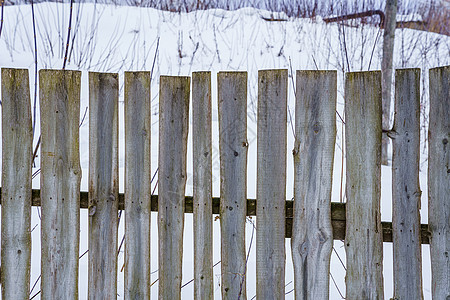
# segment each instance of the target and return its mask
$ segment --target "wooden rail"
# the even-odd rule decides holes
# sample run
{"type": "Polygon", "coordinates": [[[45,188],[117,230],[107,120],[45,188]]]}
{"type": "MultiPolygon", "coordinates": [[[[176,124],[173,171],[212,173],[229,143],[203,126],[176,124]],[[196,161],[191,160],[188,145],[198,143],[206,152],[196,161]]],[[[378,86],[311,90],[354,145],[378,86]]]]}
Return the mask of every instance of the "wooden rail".
{"type": "MultiPolygon", "coordinates": [[[[345,240],[346,213],[346,203],[331,202],[331,218],[333,230],[333,239],[338,240],[345,240]]],[[[293,209],[294,201],[290,200],[285,200],[286,214],[286,238],[291,238],[292,232],[292,227],[293,209]]],[[[381,222],[383,233],[383,242],[387,242],[391,243],[393,241],[392,234],[392,222],[381,222]]],[[[247,216],[251,217],[256,215],[256,211],[257,199],[247,199],[247,216]]],[[[430,234],[428,230],[428,224],[421,224],[421,244],[430,244],[429,240],[430,234]]],[[[88,192],[81,191],[80,194],[80,209],[88,209],[88,192]]],[[[41,206],[40,194],[40,190],[36,189],[33,189],[32,194],[32,206],[41,206]]],[[[193,213],[193,203],[194,201],[192,196],[185,196],[185,213],[193,213]]],[[[220,206],[220,197],[212,197],[212,214],[218,215],[220,206]]],[[[152,212],[158,212],[158,195],[152,195],[151,200],[151,208],[152,212]]],[[[119,193],[119,210],[124,210],[124,193],[119,193]]],[[[1,196],[0,198],[0,205],[1,203],[1,196]]]]}

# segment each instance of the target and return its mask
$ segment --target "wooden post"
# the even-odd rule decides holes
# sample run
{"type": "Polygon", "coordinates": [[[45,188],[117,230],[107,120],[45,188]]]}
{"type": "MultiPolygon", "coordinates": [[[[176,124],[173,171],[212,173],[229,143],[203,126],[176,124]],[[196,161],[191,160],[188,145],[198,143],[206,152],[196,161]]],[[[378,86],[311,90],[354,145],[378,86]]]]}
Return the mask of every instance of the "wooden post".
{"type": "Polygon", "coordinates": [[[347,200],[346,223],[346,237],[345,241],[347,262],[346,285],[346,298],[351,299],[380,299],[384,298],[383,291],[382,258],[382,231],[380,213],[381,157],[381,74],[377,71],[372,72],[363,72],[347,73],[345,85],[345,108],[346,122],[345,126],[346,152],[346,168],[347,172],[346,179],[347,200]]]}
{"type": "Polygon", "coordinates": [[[331,222],[331,196],[334,153],[336,134],[336,119],[337,73],[333,71],[297,71],[296,128],[295,146],[293,151],[295,172],[294,183],[294,213],[292,239],[292,253],[294,266],[295,286],[295,298],[300,299],[329,299],[329,285],[330,259],[333,242],[333,232],[331,222]]]}
{"type": "Polygon", "coordinates": [[[416,69],[396,70],[395,105],[395,114],[393,130],[389,134],[393,142],[393,160],[392,164],[393,228],[394,294],[394,299],[423,299],[422,282],[420,227],[420,217],[419,213],[421,194],[419,183],[420,137],[420,70],[416,69]]]}
{"type": "Polygon", "coordinates": [[[88,268],[89,282],[88,295],[89,299],[117,299],[117,273],[118,207],[119,180],[118,167],[118,74],[96,73],[89,72],[89,79],[89,263],[88,268]]]}
{"type": "Polygon", "coordinates": [[[265,70],[258,72],[258,113],[257,136],[257,185],[256,252],[256,269],[257,299],[285,299],[285,213],[286,185],[287,111],[287,90],[288,74],[287,70],[265,70]]]}
{"type": "Polygon", "coordinates": [[[194,216],[194,299],[213,299],[214,295],[213,276],[213,261],[212,218],[212,135],[211,112],[211,72],[194,72],[192,80],[193,144],[193,179],[194,185],[193,190],[194,202],[193,206],[194,216]]]}
{"type": "Polygon", "coordinates": [[[125,279],[124,290],[125,299],[150,299],[151,272],[150,267],[151,199],[151,115],[150,72],[125,72],[125,93],[124,97],[125,125],[125,266],[124,275],[125,279]]]}
{"type": "Polygon", "coordinates": [[[30,231],[32,187],[31,183],[32,143],[31,109],[28,70],[24,69],[2,69],[2,107],[2,181],[1,234],[1,249],[2,299],[29,299],[31,258],[31,235],[30,231]]]}
{"type": "Polygon", "coordinates": [[[159,159],[159,184],[158,219],[159,241],[159,299],[181,299],[182,268],[184,213],[184,200],[186,177],[187,138],[188,134],[189,116],[190,77],[178,77],[160,76],[160,84],[159,159]]]}
{"type": "Polygon", "coordinates": [[[80,211],[80,187],[81,173],[79,153],[80,80],[81,76],[81,71],[47,70],[41,70],[39,73],[40,85],[41,141],[41,197],[42,211],[41,234],[41,299],[78,299],[78,283],[80,211]]]}
{"type": "Polygon", "coordinates": [[[431,233],[431,240],[430,244],[431,254],[432,286],[432,295],[433,299],[447,299],[450,295],[450,195],[449,187],[450,177],[449,169],[450,163],[450,120],[449,116],[450,106],[450,66],[431,69],[429,74],[430,98],[430,106],[429,129],[428,136],[429,140],[428,161],[428,198],[429,230],[431,233]]]}
{"type": "Polygon", "coordinates": [[[220,193],[221,197],[220,208],[221,234],[221,247],[222,299],[246,300],[246,284],[245,280],[246,266],[245,236],[246,202],[247,151],[248,151],[247,133],[247,72],[218,72],[219,135],[220,169],[221,182],[220,193]]]}

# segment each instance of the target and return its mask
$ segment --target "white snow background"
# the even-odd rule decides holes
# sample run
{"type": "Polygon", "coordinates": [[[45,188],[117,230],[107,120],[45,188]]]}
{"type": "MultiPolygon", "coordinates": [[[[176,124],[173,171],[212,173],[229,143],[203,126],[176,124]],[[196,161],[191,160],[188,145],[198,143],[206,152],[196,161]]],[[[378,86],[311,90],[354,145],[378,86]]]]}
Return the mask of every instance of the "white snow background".
{"type": "MultiPolygon", "coordinates": [[[[343,116],[343,85],[344,71],[380,70],[383,30],[353,20],[351,27],[340,24],[325,24],[320,17],[313,19],[288,18],[283,22],[266,22],[261,17],[271,17],[269,12],[247,7],[233,12],[217,9],[184,13],[168,12],[154,9],[89,3],[75,3],[73,8],[70,59],[65,69],[82,70],[80,121],[88,107],[88,71],[119,73],[120,90],[119,121],[119,142],[120,192],[123,193],[124,158],[123,71],[151,71],[154,57],[155,61],[152,84],[152,172],[156,172],[158,159],[158,88],[160,75],[178,75],[189,76],[195,71],[212,71],[213,131],[213,195],[219,196],[219,171],[217,93],[216,75],[218,71],[248,71],[248,198],[256,198],[256,133],[257,69],[289,69],[288,124],[287,181],[286,188],[288,200],[293,197],[293,164],[291,152],[293,148],[293,126],[289,117],[295,115],[294,94],[295,70],[326,69],[338,71],[338,96],[337,111],[343,116]],[[160,48],[155,54],[158,38],[160,48]]],[[[422,68],[422,130],[420,183],[422,191],[421,222],[427,224],[427,180],[426,117],[428,113],[428,70],[432,67],[448,65],[450,61],[450,37],[408,29],[397,29],[396,34],[394,64],[396,68],[407,67],[422,68]]],[[[35,96],[34,45],[31,5],[5,6],[4,27],[0,39],[0,68],[29,68],[32,102],[35,96]]],[[[36,25],[37,56],[38,70],[46,68],[62,69],[67,33],[70,4],[42,3],[34,5],[36,25]]],[[[338,257],[345,263],[345,253],[342,241],[335,241],[331,259],[331,273],[336,284],[330,279],[330,299],[341,299],[338,289],[345,295],[345,269],[338,257]]],[[[342,123],[337,116],[337,135],[333,182],[332,202],[346,201],[341,198],[341,185],[345,192],[345,172],[341,183],[343,132],[342,123]]],[[[193,233],[192,214],[185,214],[185,224],[183,265],[183,284],[193,279],[193,233]]],[[[40,208],[32,207],[32,254],[31,287],[40,276],[40,208]]],[[[381,208],[383,221],[391,221],[391,166],[382,166],[381,208]]],[[[82,174],[81,190],[88,191],[88,113],[80,129],[80,147],[82,174]]],[[[384,243],[384,287],[386,300],[393,296],[392,243],[384,243]]],[[[256,276],[255,241],[253,241],[248,264],[247,281],[247,295],[250,300],[256,293],[256,276]]],[[[431,279],[429,246],[425,244],[422,248],[423,264],[423,289],[425,299],[431,299],[431,279]]],[[[290,238],[286,240],[286,299],[293,299],[293,270],[290,245],[290,238]]],[[[157,222],[156,213],[152,213],[152,281],[158,278],[157,222]]],[[[88,253],[80,259],[79,282],[80,299],[87,299],[88,273],[88,253]]],[[[81,209],[80,256],[87,250],[88,217],[87,210],[81,209]]],[[[192,137],[190,134],[188,145],[188,175],[185,195],[192,195],[192,137]]],[[[220,261],[220,232],[219,221],[214,221],[214,263],[220,261]]],[[[123,298],[123,272],[124,252],[119,253],[118,298],[123,298]]],[[[220,299],[220,264],[214,270],[215,299],[220,299]]],[[[182,299],[193,299],[193,282],[182,288],[182,299]]],[[[249,220],[246,230],[247,250],[250,244],[253,227],[249,220]]],[[[35,143],[39,134],[39,102],[37,111],[35,143]]],[[[152,298],[157,299],[158,283],[151,287],[152,298]]],[[[124,221],[122,217],[119,229],[119,243],[123,235],[124,221]]],[[[33,181],[33,188],[39,188],[39,175],[33,181]]],[[[38,281],[31,294],[36,294],[41,287],[38,281]]],[[[38,157],[33,172],[38,170],[40,162],[38,157]]]]}

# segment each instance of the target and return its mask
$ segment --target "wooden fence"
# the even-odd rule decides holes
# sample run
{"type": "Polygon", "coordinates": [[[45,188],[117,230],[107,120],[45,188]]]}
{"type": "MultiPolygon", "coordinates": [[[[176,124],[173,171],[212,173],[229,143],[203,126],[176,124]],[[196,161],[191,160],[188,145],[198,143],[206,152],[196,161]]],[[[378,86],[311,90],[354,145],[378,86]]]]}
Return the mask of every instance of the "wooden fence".
{"type": "Polygon", "coordinates": [[[79,208],[89,208],[89,279],[88,294],[90,299],[115,299],[117,294],[117,211],[125,209],[125,299],[150,299],[150,212],[158,210],[159,254],[159,299],[181,299],[184,212],[194,213],[194,299],[213,299],[212,214],[220,214],[221,236],[221,286],[223,299],[246,299],[246,269],[245,228],[246,215],[256,215],[257,299],[283,299],[285,295],[285,237],[292,239],[296,299],[328,299],[332,239],[344,239],[347,256],[346,299],[383,299],[382,242],[394,242],[394,298],[399,299],[422,299],[421,244],[431,243],[432,299],[448,299],[450,292],[450,194],[449,190],[450,138],[450,66],[430,70],[430,102],[428,148],[428,166],[429,224],[420,224],[419,212],[421,191],[419,185],[420,85],[418,69],[396,70],[394,128],[387,133],[393,140],[392,184],[393,206],[393,223],[381,222],[380,211],[381,167],[381,72],[347,73],[345,85],[345,128],[347,203],[331,203],[332,173],[336,132],[336,71],[297,71],[294,161],[294,201],[286,201],[286,139],[288,70],[266,70],[258,72],[257,173],[257,200],[246,199],[247,155],[247,72],[221,72],[217,74],[218,87],[220,174],[220,198],[212,198],[211,72],[194,72],[192,78],[161,76],[159,96],[159,196],[151,196],[151,139],[150,72],[125,72],[125,194],[118,193],[118,74],[89,73],[89,192],[80,192],[79,121],[81,71],[39,71],[41,119],[41,186],[39,191],[31,189],[32,133],[28,70],[2,69],[2,124],[1,253],[2,299],[29,299],[31,251],[30,218],[31,205],[42,205],[41,244],[41,291],[43,299],[78,299],[79,208]],[[187,146],[190,95],[192,91],[192,100],[194,193],[193,197],[185,197],[187,146]]]}

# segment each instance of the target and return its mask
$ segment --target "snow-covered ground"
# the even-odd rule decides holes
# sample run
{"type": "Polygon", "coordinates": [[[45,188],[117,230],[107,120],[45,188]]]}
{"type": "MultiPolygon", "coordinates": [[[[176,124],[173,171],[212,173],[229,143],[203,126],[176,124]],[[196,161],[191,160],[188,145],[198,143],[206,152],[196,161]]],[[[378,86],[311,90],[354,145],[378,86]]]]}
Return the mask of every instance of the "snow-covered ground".
{"type": "MultiPolygon", "coordinates": [[[[120,192],[123,192],[124,150],[123,119],[123,71],[151,70],[155,59],[152,86],[152,171],[157,169],[158,113],[158,95],[159,75],[190,75],[194,71],[212,71],[212,89],[216,91],[216,72],[221,71],[248,71],[248,198],[256,198],[256,126],[257,70],[279,68],[288,69],[290,77],[295,70],[316,69],[338,70],[338,112],[343,116],[343,71],[380,70],[383,31],[354,22],[352,26],[325,23],[320,19],[289,19],[283,22],[269,22],[262,19],[271,16],[269,12],[252,8],[244,8],[236,11],[214,10],[174,13],[154,9],[75,2],[74,7],[67,69],[82,70],[81,119],[88,105],[88,71],[119,73],[121,86],[119,153],[120,177],[120,192]]],[[[427,223],[427,190],[426,185],[427,155],[425,142],[428,84],[428,68],[450,64],[450,37],[406,29],[396,31],[394,67],[413,67],[422,69],[423,136],[420,180],[422,192],[421,223],[427,223]]],[[[31,99],[34,99],[35,75],[35,51],[31,5],[5,6],[3,30],[0,37],[0,67],[28,68],[30,72],[31,99]]],[[[70,5],[58,3],[42,3],[34,6],[36,32],[38,69],[51,68],[62,68],[66,42],[70,5]]],[[[345,271],[336,254],[345,262],[345,253],[342,242],[336,241],[331,261],[331,272],[336,283],[330,282],[330,299],[340,299],[338,288],[345,294],[345,271]]],[[[219,172],[217,94],[213,91],[213,196],[219,196],[219,172]]],[[[342,123],[338,120],[332,201],[340,202],[340,186],[345,187],[345,182],[341,183],[342,149],[342,123]]],[[[38,208],[33,208],[32,229],[33,247],[31,280],[33,285],[40,273],[40,232],[38,208]]],[[[185,241],[183,283],[193,278],[192,215],[185,216],[185,241]]],[[[382,166],[382,221],[391,221],[391,168],[382,166]]],[[[87,117],[80,129],[80,150],[83,175],[81,189],[87,191],[88,157],[88,121],[87,117]]],[[[385,299],[392,297],[392,244],[384,244],[385,299]]],[[[431,299],[429,246],[422,246],[424,298],[431,299]]],[[[288,180],[286,189],[288,200],[293,196],[293,164],[290,150],[293,146],[293,133],[289,119],[288,130],[288,180]]],[[[252,246],[248,269],[247,290],[250,300],[255,294],[255,250],[252,246]]],[[[80,299],[87,298],[87,254],[80,259],[80,299]]],[[[157,271],[157,232],[156,215],[152,214],[152,270],[157,271]]],[[[290,252],[290,241],[287,240],[286,292],[293,290],[293,270],[290,252]]],[[[87,250],[87,213],[82,209],[81,224],[80,254],[87,250]]],[[[214,223],[215,248],[213,262],[220,261],[219,221],[214,223]]],[[[294,115],[294,77],[289,80],[289,114],[294,115]]],[[[192,196],[192,158],[188,162],[187,194],[192,196]]],[[[214,268],[215,275],[216,299],[220,299],[220,265],[214,268]]],[[[123,296],[122,252],[119,257],[119,299],[123,296]]],[[[193,299],[193,283],[181,289],[183,299],[193,299]]],[[[253,227],[249,223],[246,232],[248,246],[253,227]]],[[[152,298],[157,298],[157,283],[152,288],[152,298]]],[[[39,188],[39,175],[33,181],[33,188],[39,188]]],[[[192,145],[189,141],[188,158],[192,156],[192,145]]],[[[119,236],[123,236],[123,219],[119,229],[119,236]]],[[[39,282],[32,292],[33,296],[39,289],[39,282]]],[[[39,131],[39,118],[36,123],[36,136],[39,131]]],[[[156,271],[152,276],[155,281],[159,275],[156,271]]],[[[285,299],[293,299],[292,291],[285,299]]],[[[39,158],[33,172],[39,168],[39,158]]]]}

